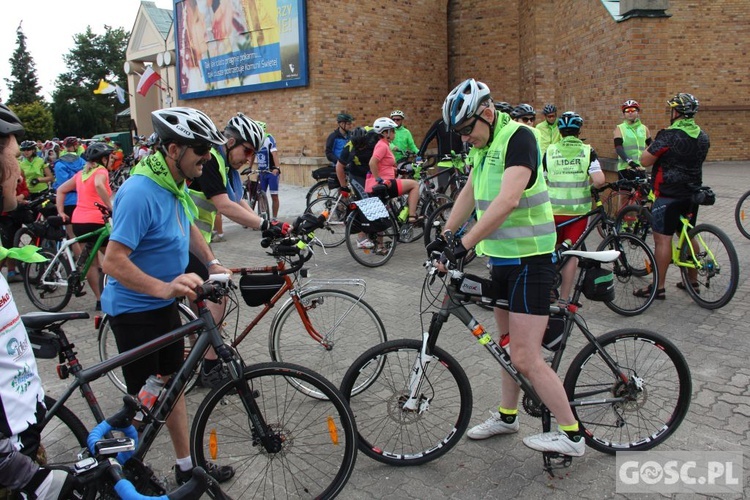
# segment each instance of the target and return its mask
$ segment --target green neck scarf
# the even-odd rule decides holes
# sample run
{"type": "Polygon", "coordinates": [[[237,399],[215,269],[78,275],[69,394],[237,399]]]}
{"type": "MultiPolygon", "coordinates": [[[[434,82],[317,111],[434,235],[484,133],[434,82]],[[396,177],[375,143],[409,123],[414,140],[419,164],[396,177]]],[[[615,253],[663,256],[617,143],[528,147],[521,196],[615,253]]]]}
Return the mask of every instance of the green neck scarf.
{"type": "Polygon", "coordinates": [[[167,165],[161,152],[157,152],[154,154],[150,155],[137,164],[131,175],[142,175],[149,178],[162,188],[173,194],[180,202],[188,218],[191,222],[197,217],[198,211],[194,202],[190,197],[184,180],[179,187],[176,183],[167,165]]]}
{"type": "Polygon", "coordinates": [[[49,259],[38,253],[40,248],[32,245],[28,245],[20,248],[13,248],[7,249],[1,246],[0,247],[0,261],[9,258],[24,262],[31,263],[44,262],[49,259]]]}
{"type": "Polygon", "coordinates": [[[95,173],[98,169],[103,168],[105,167],[101,166],[98,166],[93,168],[87,172],[85,168],[82,172],[82,180],[85,181],[95,173]]]}
{"type": "Polygon", "coordinates": [[[695,123],[693,118],[682,118],[684,119],[675,120],[669,128],[670,129],[676,129],[681,130],[693,139],[697,138],[701,131],[700,127],[695,123]]]}

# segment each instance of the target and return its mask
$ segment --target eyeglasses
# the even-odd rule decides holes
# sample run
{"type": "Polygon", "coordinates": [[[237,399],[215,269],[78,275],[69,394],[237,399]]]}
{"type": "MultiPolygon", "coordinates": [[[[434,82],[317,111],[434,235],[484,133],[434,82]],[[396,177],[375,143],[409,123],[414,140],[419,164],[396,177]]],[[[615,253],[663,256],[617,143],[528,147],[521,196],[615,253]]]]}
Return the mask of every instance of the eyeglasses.
{"type": "Polygon", "coordinates": [[[188,145],[191,150],[192,149],[195,154],[199,156],[204,156],[210,151],[212,147],[210,143],[199,143],[188,145]]]}
{"type": "Polygon", "coordinates": [[[536,118],[534,117],[521,117],[519,118],[522,122],[527,123],[531,123],[535,122],[536,118]]]}

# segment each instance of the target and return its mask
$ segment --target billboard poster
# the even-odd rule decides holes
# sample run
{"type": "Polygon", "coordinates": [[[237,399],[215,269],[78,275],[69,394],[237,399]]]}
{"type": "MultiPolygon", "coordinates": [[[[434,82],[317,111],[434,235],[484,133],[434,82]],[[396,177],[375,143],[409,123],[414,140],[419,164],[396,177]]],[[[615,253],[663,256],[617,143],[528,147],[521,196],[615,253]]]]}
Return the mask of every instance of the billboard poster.
{"type": "Polygon", "coordinates": [[[282,88],[304,86],[308,84],[305,0],[175,0],[175,29],[179,99],[187,99],[282,88]]]}

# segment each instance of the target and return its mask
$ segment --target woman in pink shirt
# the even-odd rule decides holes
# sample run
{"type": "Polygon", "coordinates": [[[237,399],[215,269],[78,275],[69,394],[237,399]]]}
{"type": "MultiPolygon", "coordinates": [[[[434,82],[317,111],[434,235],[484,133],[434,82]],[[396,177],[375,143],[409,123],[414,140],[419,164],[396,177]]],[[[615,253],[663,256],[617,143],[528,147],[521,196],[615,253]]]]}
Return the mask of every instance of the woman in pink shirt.
{"type": "MultiPolygon", "coordinates": [[[[109,183],[109,172],[107,168],[115,148],[103,143],[92,143],[82,156],[86,161],[86,166],[58,188],[56,202],[58,214],[68,223],[68,217],[64,210],[64,202],[66,194],[72,191],[77,191],[77,204],[70,221],[72,225],[73,232],[77,237],[101,229],[105,223],[103,216],[96,204],[103,205],[111,209],[111,189],[109,183]]],[[[100,286],[101,274],[99,258],[97,254],[87,274],[87,280],[96,298],[96,311],[101,310],[100,301],[101,291],[100,286]]],[[[95,241],[89,239],[86,243],[87,249],[90,253],[95,241]]]]}
{"type": "Polygon", "coordinates": [[[365,191],[370,194],[374,186],[380,181],[388,187],[388,194],[392,197],[408,194],[409,222],[414,223],[419,222],[416,212],[419,196],[419,185],[417,181],[409,179],[396,179],[396,163],[395,158],[390,148],[390,144],[395,136],[396,123],[388,117],[382,117],[374,121],[373,128],[381,137],[375,146],[369,163],[370,171],[366,178],[365,191]]]}

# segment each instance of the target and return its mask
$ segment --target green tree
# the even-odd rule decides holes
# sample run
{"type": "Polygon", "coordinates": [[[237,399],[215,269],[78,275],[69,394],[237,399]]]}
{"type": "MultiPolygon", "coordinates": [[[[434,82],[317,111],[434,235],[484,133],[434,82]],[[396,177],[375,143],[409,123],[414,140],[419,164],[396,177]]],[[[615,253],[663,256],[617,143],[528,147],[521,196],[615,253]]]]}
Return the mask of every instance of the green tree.
{"type": "Polygon", "coordinates": [[[114,28],[104,25],[105,33],[101,35],[95,34],[89,25],[85,32],[74,36],[74,46],[68,54],[64,55],[66,66],[69,70],[58,77],[53,98],[52,112],[54,117],[56,134],[60,137],[70,136],[89,137],[98,133],[113,131],[115,126],[116,114],[127,107],[127,103],[120,104],[115,94],[99,95],[92,93],[98,86],[99,80],[103,79],[112,84],[127,88],[126,77],[122,70],[124,64],[129,33],[120,28],[114,28]]]}
{"type": "Polygon", "coordinates": [[[25,131],[24,139],[39,140],[47,140],[53,136],[54,126],[53,116],[47,104],[41,101],[37,101],[28,104],[10,105],[12,109],[18,116],[24,125],[25,131]]]}
{"type": "Polygon", "coordinates": [[[41,88],[39,84],[34,61],[28,51],[26,44],[26,37],[20,23],[17,29],[17,47],[9,61],[11,66],[11,79],[4,79],[9,89],[10,95],[7,104],[12,105],[29,104],[42,101],[40,94],[41,88]]]}

